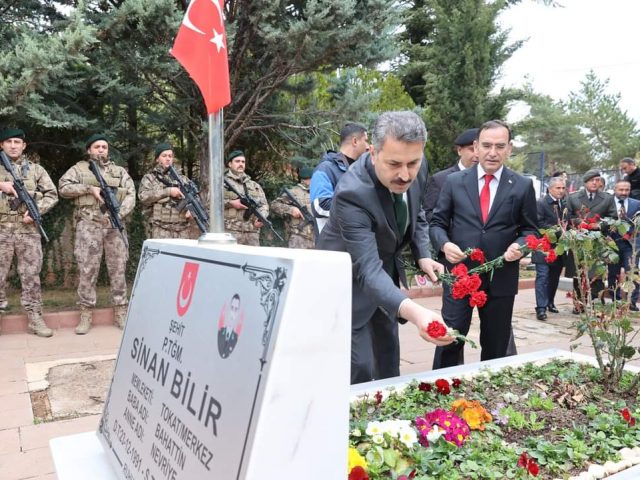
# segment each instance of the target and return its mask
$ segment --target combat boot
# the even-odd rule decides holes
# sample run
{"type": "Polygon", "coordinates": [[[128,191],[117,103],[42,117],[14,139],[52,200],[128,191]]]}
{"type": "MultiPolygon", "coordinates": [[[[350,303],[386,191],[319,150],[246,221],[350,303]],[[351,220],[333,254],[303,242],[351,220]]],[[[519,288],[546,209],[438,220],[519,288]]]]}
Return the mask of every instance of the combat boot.
{"type": "Polygon", "coordinates": [[[126,322],[127,310],[127,305],[118,305],[114,307],[114,322],[117,327],[123,330],[126,322]]]}
{"type": "Polygon", "coordinates": [[[75,334],[82,335],[87,334],[91,327],[92,319],[92,309],[87,307],[81,306],[80,322],[79,323],[75,330],[75,334]]]}
{"type": "Polygon", "coordinates": [[[29,332],[42,337],[51,337],[53,334],[53,330],[48,327],[47,326],[44,321],[41,312],[27,312],[28,320],[28,328],[29,332]]]}

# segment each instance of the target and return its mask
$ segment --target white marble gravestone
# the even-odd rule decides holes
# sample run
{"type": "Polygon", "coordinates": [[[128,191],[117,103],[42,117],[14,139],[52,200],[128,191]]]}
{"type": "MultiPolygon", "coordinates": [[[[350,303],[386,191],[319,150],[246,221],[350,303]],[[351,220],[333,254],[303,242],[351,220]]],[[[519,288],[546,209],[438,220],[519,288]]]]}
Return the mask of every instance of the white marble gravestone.
{"type": "MultiPolygon", "coordinates": [[[[264,478],[297,479],[303,471],[307,478],[341,478],[345,473],[348,428],[350,343],[351,259],[344,253],[232,246],[203,246],[194,241],[149,241],[145,242],[129,306],[128,318],[98,434],[107,456],[119,479],[235,479],[264,478]]],[[[58,470],[60,480],[75,477],[58,470]]]]}

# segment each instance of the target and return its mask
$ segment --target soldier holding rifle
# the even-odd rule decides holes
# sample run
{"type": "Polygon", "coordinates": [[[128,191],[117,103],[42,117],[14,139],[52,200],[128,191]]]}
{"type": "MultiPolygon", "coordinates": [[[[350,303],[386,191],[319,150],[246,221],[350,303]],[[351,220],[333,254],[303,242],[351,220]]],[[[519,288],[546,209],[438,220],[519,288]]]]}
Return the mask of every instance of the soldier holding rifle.
{"type": "Polygon", "coordinates": [[[271,203],[271,209],[273,213],[285,217],[286,229],[289,233],[288,244],[289,248],[298,248],[309,249],[314,248],[314,218],[310,211],[310,198],[309,187],[313,170],[311,167],[301,167],[299,174],[300,182],[293,187],[283,189],[283,193],[271,203]]]}
{"type": "Polygon", "coordinates": [[[41,236],[46,240],[46,234],[42,228],[40,215],[45,213],[57,203],[58,197],[55,186],[45,169],[39,165],[27,160],[23,153],[27,145],[25,141],[25,132],[19,129],[8,129],[0,132],[0,204],[0,311],[7,309],[6,281],[14,253],[17,258],[17,267],[22,287],[21,304],[27,313],[29,330],[38,336],[51,337],[53,332],[44,322],[42,315],[42,301],[40,275],[43,259],[41,236]]]}
{"type": "Polygon", "coordinates": [[[174,161],[174,153],[171,145],[167,143],[161,143],[154,148],[155,158],[157,163],[153,170],[142,178],[139,189],[138,197],[144,208],[144,213],[147,220],[145,225],[148,238],[167,238],[196,239],[200,233],[205,233],[208,229],[208,217],[197,195],[197,189],[193,192],[186,192],[193,195],[194,206],[201,229],[197,226],[181,188],[188,188],[192,183],[188,178],[178,173],[173,165],[174,161]],[[181,185],[171,174],[175,174],[179,180],[181,185]]]}
{"type": "Polygon", "coordinates": [[[92,319],[92,310],[96,304],[96,285],[103,253],[104,252],[110,281],[112,302],[114,306],[115,322],[119,328],[124,328],[128,301],[125,273],[128,251],[125,232],[122,221],[132,212],[135,205],[135,188],[132,179],[124,168],[116,165],[109,158],[109,144],[105,135],[95,134],[88,139],[85,146],[89,159],[80,161],[73,166],[60,178],[59,185],[60,196],[74,200],[75,208],[74,217],[76,224],[74,253],[78,266],[79,278],[78,293],[81,312],[80,323],[75,330],[76,334],[85,334],[90,330],[92,319]],[[100,186],[102,182],[110,191],[104,192],[100,186]],[[108,197],[115,201],[118,205],[109,205],[108,197]],[[96,168],[92,172],[91,161],[96,168]]]}
{"type": "Polygon", "coordinates": [[[224,201],[224,216],[225,230],[236,237],[238,244],[260,246],[259,239],[260,230],[265,222],[258,218],[250,208],[242,202],[239,194],[254,200],[257,205],[256,211],[266,220],[269,213],[269,207],[263,190],[259,184],[252,180],[250,176],[245,173],[246,159],[243,151],[237,150],[230,153],[227,158],[227,165],[228,169],[224,177],[225,182],[224,201]]]}

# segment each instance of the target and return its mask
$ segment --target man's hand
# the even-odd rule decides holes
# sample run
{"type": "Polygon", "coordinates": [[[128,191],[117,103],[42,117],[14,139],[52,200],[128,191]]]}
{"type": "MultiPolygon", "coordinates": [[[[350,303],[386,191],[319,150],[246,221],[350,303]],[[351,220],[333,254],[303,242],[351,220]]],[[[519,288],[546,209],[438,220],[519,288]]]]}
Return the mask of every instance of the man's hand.
{"type": "Polygon", "coordinates": [[[257,218],[254,222],[254,227],[258,229],[262,228],[263,227],[263,223],[259,220],[257,218]]]}
{"type": "Polygon", "coordinates": [[[18,196],[13,186],[13,182],[9,181],[5,182],[0,182],[0,191],[6,194],[16,197],[18,196]]]}
{"type": "Polygon", "coordinates": [[[522,258],[523,254],[518,243],[512,243],[505,252],[504,255],[505,261],[512,262],[518,260],[522,258]]]}
{"type": "Polygon", "coordinates": [[[240,199],[237,199],[229,201],[229,204],[235,209],[240,210],[244,210],[248,208],[248,207],[243,204],[242,204],[240,199]]]}
{"type": "Polygon", "coordinates": [[[97,200],[100,205],[104,204],[104,200],[101,195],[101,191],[99,187],[93,186],[89,186],[89,193],[97,200]]]}
{"type": "Polygon", "coordinates": [[[303,218],[303,215],[299,208],[292,206],[291,212],[291,216],[294,218],[301,219],[303,218]]]}
{"type": "Polygon", "coordinates": [[[444,324],[441,316],[437,313],[431,310],[425,308],[407,297],[400,305],[398,313],[399,317],[404,318],[415,325],[421,338],[438,346],[444,346],[452,343],[456,340],[452,337],[447,335],[436,339],[429,336],[426,331],[428,324],[432,321],[438,321],[444,324]]]}
{"type": "Polygon", "coordinates": [[[30,212],[26,211],[23,216],[22,222],[25,224],[30,224],[34,223],[34,221],[29,214],[29,213],[30,212]]]}
{"type": "Polygon", "coordinates": [[[183,199],[185,197],[184,196],[178,187],[171,187],[169,188],[170,192],[170,197],[173,198],[183,199]]]}
{"type": "Polygon", "coordinates": [[[420,268],[429,278],[434,283],[438,281],[436,273],[444,273],[445,268],[442,264],[432,259],[428,258],[423,258],[418,260],[418,264],[420,268]]]}
{"type": "Polygon", "coordinates": [[[441,249],[441,250],[445,255],[446,258],[450,263],[455,264],[465,259],[465,254],[455,243],[451,242],[446,242],[441,249]]]}

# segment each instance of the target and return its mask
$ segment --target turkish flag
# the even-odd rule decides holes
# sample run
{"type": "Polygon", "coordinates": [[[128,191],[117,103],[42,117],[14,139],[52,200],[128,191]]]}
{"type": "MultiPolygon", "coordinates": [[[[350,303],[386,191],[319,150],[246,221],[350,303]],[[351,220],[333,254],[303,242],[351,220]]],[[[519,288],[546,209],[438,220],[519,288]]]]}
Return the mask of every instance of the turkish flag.
{"type": "Polygon", "coordinates": [[[223,19],[222,0],[192,0],[188,6],[182,23],[178,31],[171,53],[184,67],[198,86],[203,96],[209,114],[215,113],[231,102],[230,91],[226,35],[223,19]]]}

